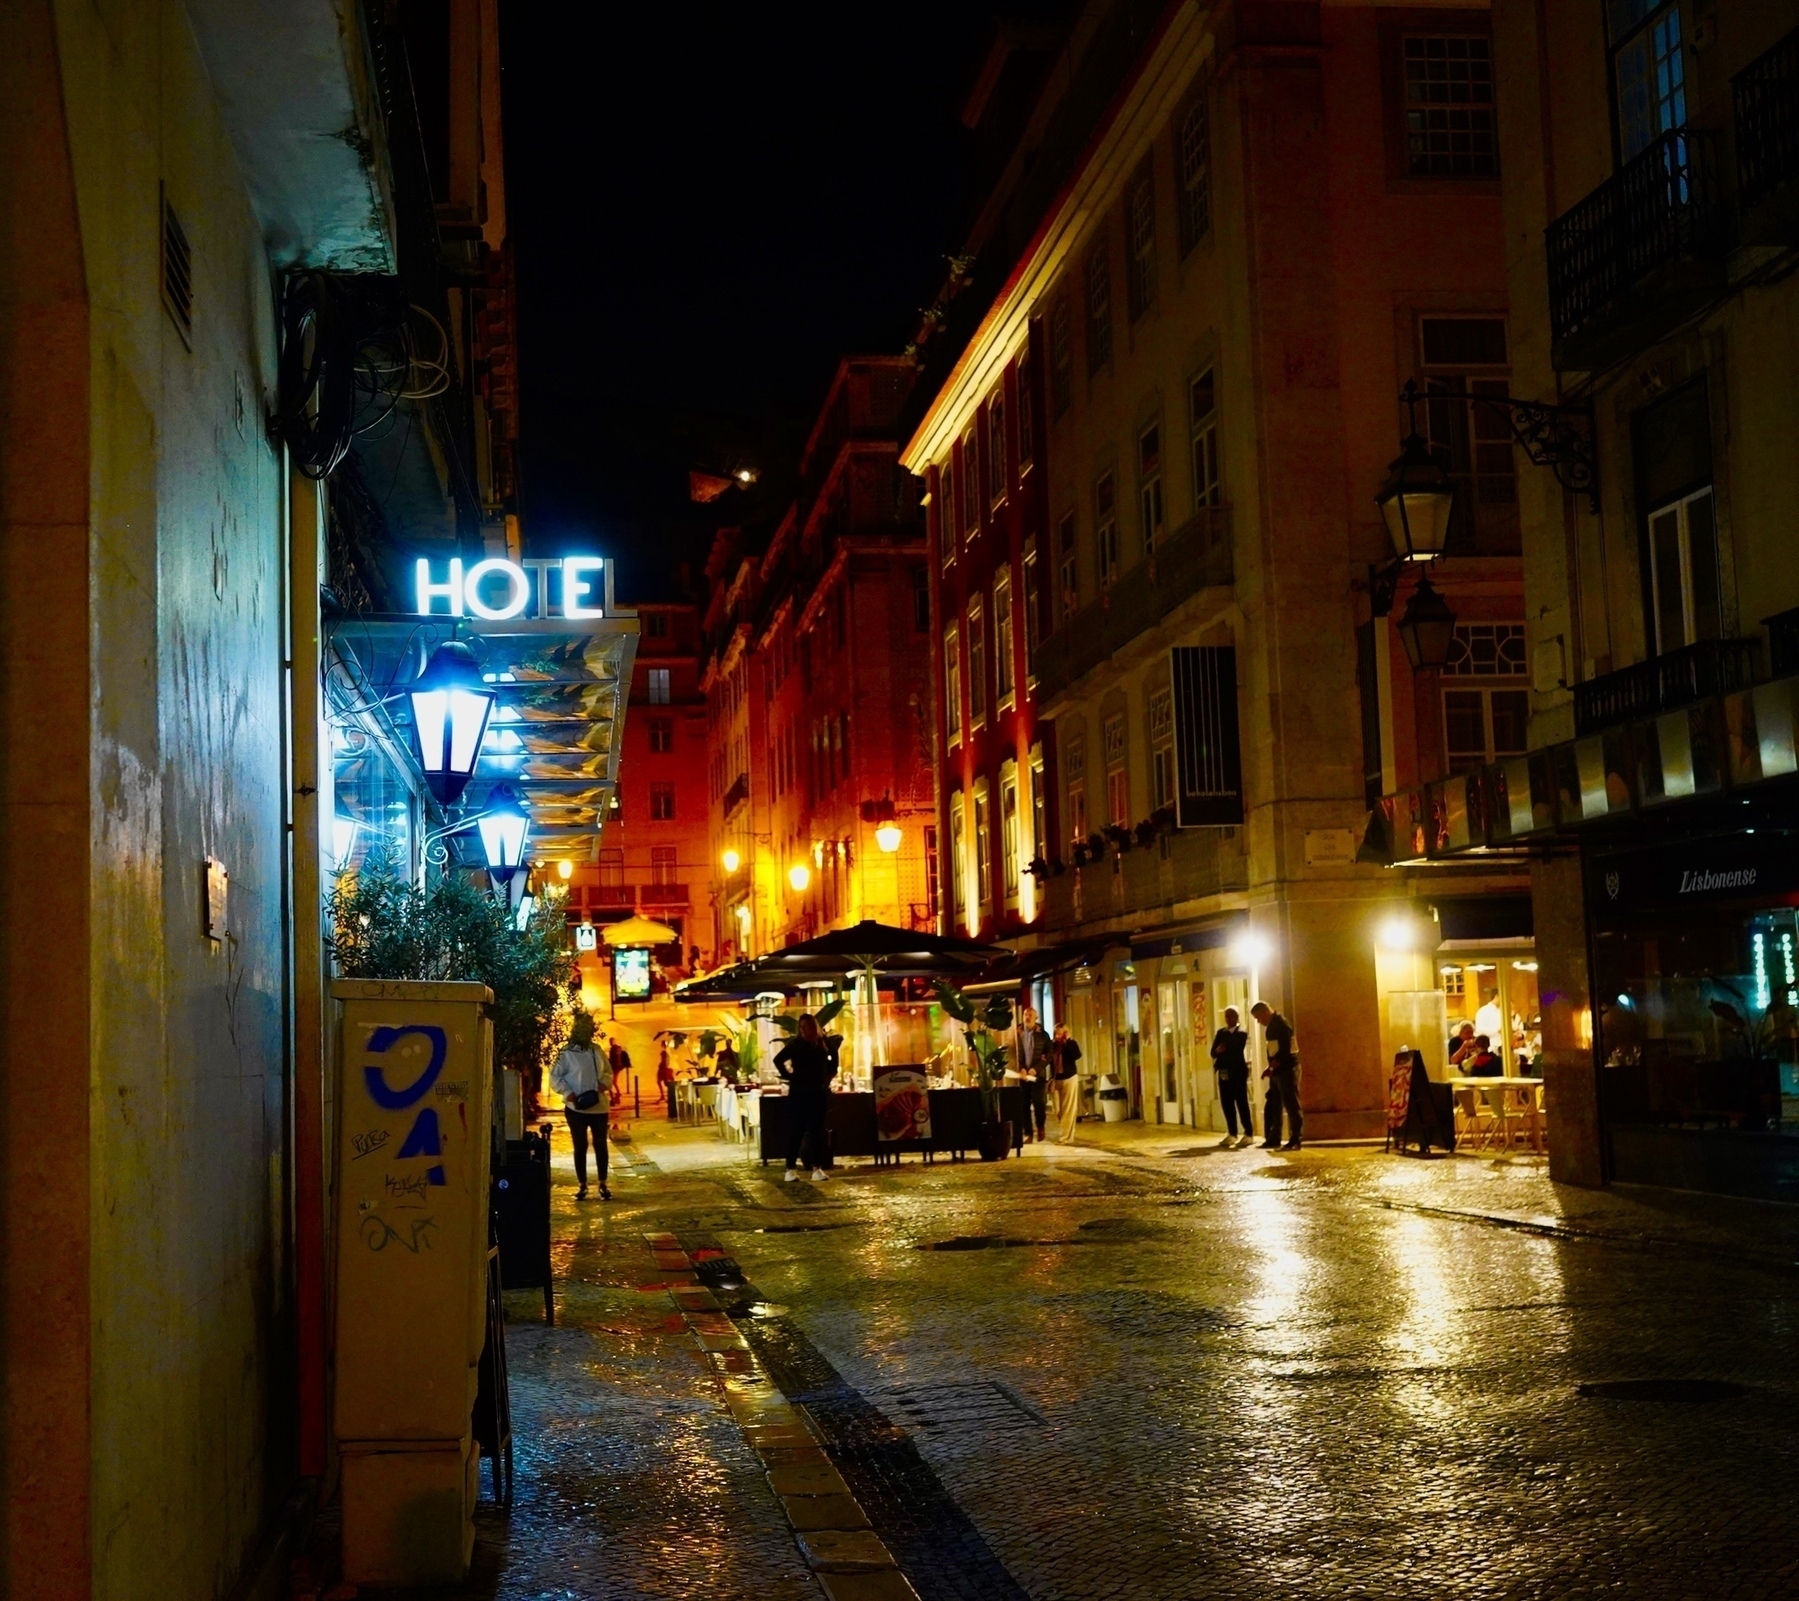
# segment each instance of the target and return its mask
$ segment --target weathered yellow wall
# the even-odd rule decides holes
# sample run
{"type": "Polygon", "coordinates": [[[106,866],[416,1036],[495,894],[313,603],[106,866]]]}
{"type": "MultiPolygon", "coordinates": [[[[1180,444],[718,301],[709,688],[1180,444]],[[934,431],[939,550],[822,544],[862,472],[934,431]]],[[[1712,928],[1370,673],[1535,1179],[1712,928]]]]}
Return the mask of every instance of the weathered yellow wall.
{"type": "Polygon", "coordinates": [[[10,391],[0,425],[0,516],[4,516],[3,693],[6,1070],[6,1544],[0,1587],[8,1596],[215,1597],[232,1585],[288,1478],[282,1241],[287,1180],[282,1045],[280,619],[283,607],[279,463],[264,439],[263,413],[274,384],[272,289],[257,226],[182,7],[148,0],[26,6],[35,30],[28,53],[8,55],[7,171],[36,176],[39,192],[7,210],[0,336],[33,359],[0,361],[10,391]],[[166,185],[194,250],[194,349],[187,351],[160,304],[159,184],[166,185]],[[201,933],[202,860],[211,854],[231,870],[231,939],[215,947],[201,933]]]}
{"type": "Polygon", "coordinates": [[[86,1081],[88,860],[87,673],[87,313],[51,0],[22,0],[8,8],[0,57],[0,327],[0,1026],[0,1486],[0,1593],[17,1601],[72,1601],[88,1594],[88,1098],[86,1081]]]}

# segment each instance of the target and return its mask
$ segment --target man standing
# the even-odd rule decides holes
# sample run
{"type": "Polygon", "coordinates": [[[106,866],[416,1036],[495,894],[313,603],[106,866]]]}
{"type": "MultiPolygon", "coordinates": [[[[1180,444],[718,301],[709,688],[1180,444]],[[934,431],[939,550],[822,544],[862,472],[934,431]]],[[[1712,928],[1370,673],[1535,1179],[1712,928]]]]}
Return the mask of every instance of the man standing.
{"type": "Polygon", "coordinates": [[[1053,1042],[1041,1025],[1037,1011],[1027,1006],[1021,1013],[1017,1034],[1017,1067],[1025,1102],[1025,1137],[1030,1139],[1033,1126],[1037,1142],[1045,1141],[1047,1131],[1047,1076],[1050,1070],[1053,1042]]]}
{"type": "Polygon", "coordinates": [[[1260,1000],[1251,1009],[1251,1014],[1263,1029],[1268,1065],[1263,1074],[1268,1083],[1264,1109],[1265,1138],[1262,1149],[1280,1148],[1284,1111],[1290,1134],[1284,1149],[1297,1150],[1301,1145],[1302,1119],[1298,1087],[1299,1059],[1293,1043],[1294,1031],[1288,1020],[1260,1000]]]}
{"type": "Polygon", "coordinates": [[[1227,1137],[1219,1143],[1221,1149],[1250,1145],[1254,1139],[1248,1090],[1249,1070],[1247,1051],[1249,1042],[1247,1033],[1240,1025],[1240,1016],[1235,1008],[1226,1008],[1223,1014],[1223,1026],[1216,1032],[1210,1053],[1218,1077],[1219,1093],[1227,1123],[1227,1137]],[[1239,1141],[1239,1120],[1241,1124],[1241,1137],[1239,1141]]]}

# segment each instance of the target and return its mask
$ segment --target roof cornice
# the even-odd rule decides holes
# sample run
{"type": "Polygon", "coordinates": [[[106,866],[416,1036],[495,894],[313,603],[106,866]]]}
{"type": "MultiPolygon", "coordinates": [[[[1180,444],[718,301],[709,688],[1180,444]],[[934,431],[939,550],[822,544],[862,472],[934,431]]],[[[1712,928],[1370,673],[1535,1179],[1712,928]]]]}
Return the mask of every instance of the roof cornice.
{"type": "Polygon", "coordinates": [[[973,420],[974,411],[1027,340],[1030,312],[1051,286],[1066,262],[1120,195],[1134,164],[1125,159],[1148,140],[1172,112],[1193,73],[1211,51],[1214,41],[1200,0],[1185,0],[1173,10],[1137,73],[1092,139],[1087,153],[1053,205],[901,453],[899,463],[917,475],[942,456],[973,420]]]}

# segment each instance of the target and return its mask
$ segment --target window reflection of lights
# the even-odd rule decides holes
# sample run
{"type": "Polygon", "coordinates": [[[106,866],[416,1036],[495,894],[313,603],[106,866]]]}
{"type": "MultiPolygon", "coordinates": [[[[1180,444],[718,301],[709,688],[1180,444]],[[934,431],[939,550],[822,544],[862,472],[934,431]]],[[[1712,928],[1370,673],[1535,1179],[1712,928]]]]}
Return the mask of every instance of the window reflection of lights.
{"type": "Polygon", "coordinates": [[[1799,1004],[1799,976],[1796,977],[1794,933],[1789,930],[1781,933],[1779,942],[1782,955],[1784,984],[1786,989],[1786,1001],[1788,1005],[1799,1004]]]}
{"type": "Polygon", "coordinates": [[[1755,1005],[1764,1011],[1769,1004],[1770,996],[1765,935],[1759,930],[1752,934],[1752,947],[1755,1005]]]}
{"type": "Polygon", "coordinates": [[[484,740],[484,748],[490,751],[506,754],[524,751],[524,742],[518,733],[510,729],[489,729],[484,740]]]}
{"type": "Polygon", "coordinates": [[[1628,1011],[1635,1009],[1635,1003],[1629,995],[1621,993],[1616,998],[1617,1005],[1621,1008],[1628,1011]]]}

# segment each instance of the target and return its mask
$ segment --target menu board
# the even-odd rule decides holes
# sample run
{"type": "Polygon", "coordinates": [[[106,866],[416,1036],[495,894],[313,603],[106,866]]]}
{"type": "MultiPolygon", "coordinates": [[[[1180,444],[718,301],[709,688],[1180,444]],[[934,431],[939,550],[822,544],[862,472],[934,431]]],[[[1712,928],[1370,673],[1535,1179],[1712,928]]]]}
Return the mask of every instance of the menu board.
{"type": "Polygon", "coordinates": [[[651,993],[650,951],[646,948],[620,947],[613,952],[614,998],[616,1002],[648,1001],[651,993]]]}
{"type": "Polygon", "coordinates": [[[880,1071],[874,1078],[876,1123],[879,1140],[885,1142],[931,1139],[930,1107],[925,1074],[917,1068],[897,1068],[880,1071]]]}

